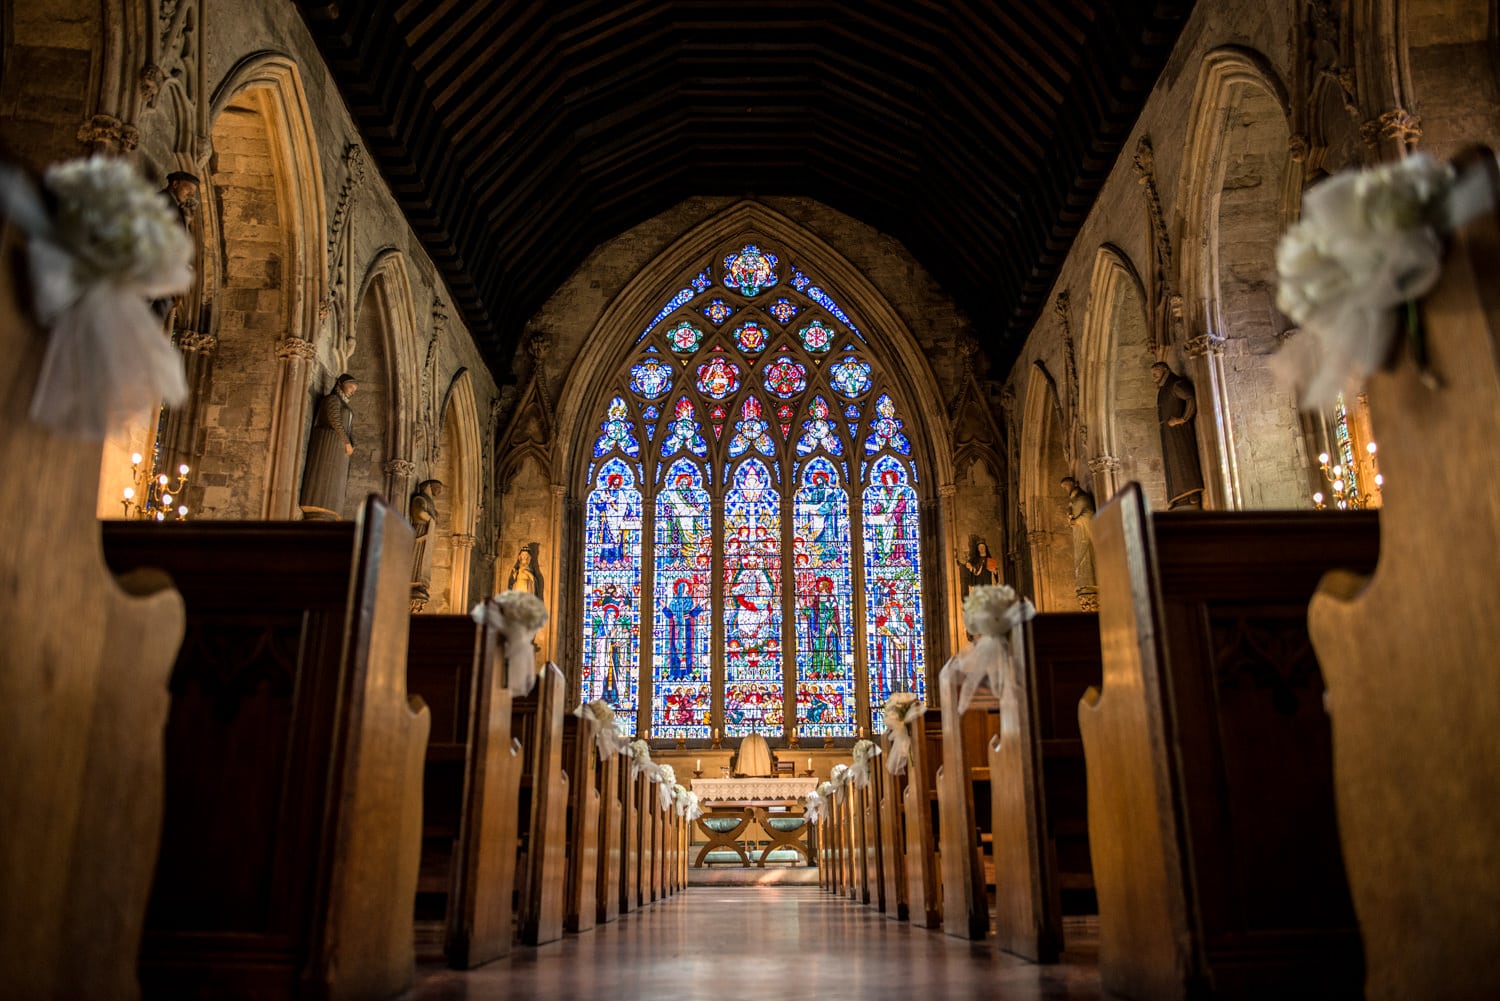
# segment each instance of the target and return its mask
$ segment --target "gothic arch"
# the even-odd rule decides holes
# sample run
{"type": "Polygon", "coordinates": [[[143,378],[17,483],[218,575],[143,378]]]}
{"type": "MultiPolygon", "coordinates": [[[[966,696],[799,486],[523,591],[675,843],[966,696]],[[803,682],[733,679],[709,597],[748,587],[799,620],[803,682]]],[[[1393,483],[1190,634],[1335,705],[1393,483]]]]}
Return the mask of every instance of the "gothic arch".
{"type": "Polygon", "coordinates": [[[377,253],[366,270],[355,300],[355,336],[347,367],[362,381],[361,392],[372,388],[363,412],[364,425],[380,435],[372,448],[360,448],[367,474],[360,490],[354,490],[355,479],[352,475],[347,498],[356,505],[369,491],[383,494],[399,508],[404,505],[414,484],[415,446],[419,426],[422,434],[438,434],[440,425],[426,428],[421,398],[421,347],[409,271],[403,254],[389,247],[377,253]]]}
{"type": "Polygon", "coordinates": [[[1294,395],[1271,378],[1267,363],[1280,346],[1287,325],[1275,305],[1275,251],[1280,235],[1296,214],[1301,192],[1301,172],[1289,157],[1289,105],[1286,90],[1264,57],[1250,50],[1226,46],[1208,53],[1200,66],[1180,184],[1188,230],[1199,238],[1184,241],[1183,270],[1189,310],[1185,365],[1195,385],[1200,408],[1197,426],[1209,506],[1220,508],[1286,508],[1305,504],[1307,474],[1300,420],[1294,395]]]}
{"type": "Polygon", "coordinates": [[[458,614],[468,610],[471,587],[471,562],[482,503],[483,471],[483,450],[477,406],[471,373],[465,367],[455,374],[446,393],[441,410],[438,457],[433,469],[433,476],[444,483],[444,503],[439,504],[439,545],[431,593],[436,607],[429,606],[430,610],[458,614]]]}
{"type": "MultiPolygon", "coordinates": [[[[223,436],[267,453],[263,477],[252,467],[251,499],[228,504],[226,515],[290,518],[297,509],[300,462],[310,418],[310,403],[320,388],[311,385],[319,312],[328,280],[323,238],[326,228],[324,195],[315,131],[296,61],[281,53],[261,52],[245,57],[228,73],[212,98],[209,118],[216,144],[214,170],[204,188],[204,240],[220,277],[212,303],[212,330],[220,355],[233,352],[235,339],[244,340],[245,362],[217,366],[210,393],[220,401],[238,393],[245,398],[244,427],[223,427],[223,436]],[[243,195],[241,209],[266,196],[275,205],[275,232],[257,231],[258,240],[229,238],[224,230],[237,224],[226,216],[226,196],[243,195]],[[260,117],[263,134],[250,140],[271,167],[267,184],[255,178],[256,156],[230,160],[227,113],[260,117]],[[250,278],[258,272],[277,276],[276,308],[270,317],[261,306],[261,291],[250,278]],[[217,372],[242,372],[246,377],[242,386],[226,387],[217,372]],[[275,356],[274,367],[252,362],[249,358],[275,356]],[[230,288],[237,267],[244,287],[230,288]],[[242,301],[232,306],[228,297],[237,293],[242,301]]],[[[227,451],[218,462],[233,462],[227,451]]]]}
{"type": "Polygon", "coordinates": [[[1068,466],[1065,454],[1067,430],[1063,424],[1055,381],[1040,363],[1034,363],[1028,376],[1022,408],[1019,472],[1020,503],[1027,530],[1027,545],[1031,570],[1030,590],[1039,611],[1076,610],[1071,536],[1064,509],[1061,477],[1075,474],[1068,466]]]}
{"type": "Polygon", "coordinates": [[[1090,468],[1094,471],[1093,491],[1101,506],[1124,482],[1139,481],[1153,503],[1164,509],[1167,503],[1156,414],[1156,394],[1149,367],[1157,359],[1152,347],[1144,286],[1134,265],[1119,248],[1106,244],[1097,250],[1085,310],[1079,368],[1082,382],[1080,410],[1090,431],[1090,468]]]}

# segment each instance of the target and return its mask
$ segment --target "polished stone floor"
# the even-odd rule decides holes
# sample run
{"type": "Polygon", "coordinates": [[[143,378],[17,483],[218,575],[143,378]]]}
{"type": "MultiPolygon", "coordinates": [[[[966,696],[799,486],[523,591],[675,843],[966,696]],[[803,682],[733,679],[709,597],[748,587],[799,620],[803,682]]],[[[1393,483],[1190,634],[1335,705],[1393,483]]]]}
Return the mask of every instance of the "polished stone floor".
{"type": "Polygon", "coordinates": [[[402,1001],[554,1001],[597,998],[612,1001],[667,1001],[671,999],[742,1001],[800,998],[810,1001],[938,1001],[981,998],[1002,1001],[1096,1001],[1101,995],[1097,970],[1087,952],[1065,956],[1073,962],[1041,967],[996,952],[994,942],[972,943],[888,920],[872,909],[833,896],[816,887],[768,886],[764,887],[690,887],[674,897],[589,932],[538,948],[518,947],[513,956],[466,974],[420,966],[416,986],[402,1001]]]}

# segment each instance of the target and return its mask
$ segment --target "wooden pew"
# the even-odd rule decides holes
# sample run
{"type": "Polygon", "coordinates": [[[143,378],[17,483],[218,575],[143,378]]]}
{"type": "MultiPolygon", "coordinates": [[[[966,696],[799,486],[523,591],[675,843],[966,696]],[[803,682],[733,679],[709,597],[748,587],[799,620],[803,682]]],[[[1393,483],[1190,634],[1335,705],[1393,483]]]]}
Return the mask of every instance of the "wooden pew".
{"type": "Polygon", "coordinates": [[[138,991],[136,966],[161,827],[163,787],[163,733],[171,703],[167,685],[185,626],[183,603],[164,574],[145,571],[118,581],[105,568],[96,513],[101,461],[100,442],[51,432],[29,419],[28,411],[49,338],[31,320],[25,249],[14,227],[0,223],[0,347],[7,362],[0,370],[0,462],[7,471],[0,488],[10,527],[0,537],[0,796],[6,816],[0,823],[0,997],[77,999],[133,997],[138,991]]]}
{"type": "Polygon", "coordinates": [[[611,922],[619,916],[621,900],[620,884],[623,874],[623,827],[625,820],[625,805],[620,797],[621,771],[628,771],[629,761],[622,755],[614,754],[601,761],[596,771],[600,802],[599,846],[596,882],[596,921],[601,924],[611,922]]]}
{"type": "Polygon", "coordinates": [[[1025,699],[1008,695],[1002,700],[1000,729],[989,750],[995,866],[997,944],[999,948],[1036,962],[1055,962],[1064,946],[1063,914],[1097,912],[1088,842],[1087,791],[1083,746],[1078,729],[1078,704],[1087,688],[1102,683],[1098,617],[1090,613],[1040,613],[1023,626],[1025,699]]]}
{"type": "Polygon", "coordinates": [[[598,876],[601,821],[601,798],[598,786],[598,758],[593,721],[568,713],[564,718],[564,759],[569,780],[567,867],[564,926],[567,931],[580,932],[593,929],[597,917],[596,880],[598,876]]]}
{"type": "Polygon", "coordinates": [[[406,687],[423,698],[433,715],[423,782],[423,848],[416,912],[443,921],[443,954],[450,967],[467,969],[508,954],[512,941],[518,798],[523,762],[519,743],[511,738],[511,699],[499,637],[493,626],[478,624],[468,615],[423,615],[410,617],[406,687]]]}
{"type": "Polygon", "coordinates": [[[998,729],[999,703],[987,686],[977,690],[966,712],[960,714],[957,709],[962,678],[940,674],[940,694],[945,709],[941,717],[942,765],[936,777],[940,816],[940,850],[944,933],[957,937],[983,941],[988,936],[990,921],[989,897],[986,883],[984,850],[979,819],[982,813],[988,831],[990,789],[989,742],[998,729]]]}
{"type": "Polygon", "coordinates": [[[638,823],[635,833],[638,840],[637,848],[636,907],[646,907],[654,901],[651,875],[653,866],[654,820],[656,809],[654,785],[644,773],[637,777],[635,784],[636,808],[638,823]]]}
{"type": "Polygon", "coordinates": [[[623,755],[617,770],[621,804],[621,876],[617,886],[619,897],[619,913],[626,914],[640,906],[639,889],[641,837],[640,785],[644,780],[642,776],[632,774],[631,762],[623,755]]]}
{"type": "Polygon", "coordinates": [[[526,837],[521,848],[520,891],[516,910],[518,938],[527,945],[540,945],[561,938],[565,905],[568,777],[563,768],[562,742],[565,692],[565,680],[555,664],[544,666],[530,695],[513,701],[513,730],[519,734],[526,770],[522,782],[519,820],[526,837]]]}
{"type": "Polygon", "coordinates": [[[1327,514],[1318,512],[1150,514],[1139,486],[1131,483],[1096,515],[1093,525],[1099,580],[1103,692],[1090,691],[1078,710],[1088,764],[1088,813],[1101,925],[1100,968],[1104,989],[1135,999],[1290,995],[1356,999],[1362,994],[1363,958],[1343,869],[1334,815],[1329,724],[1323,706],[1323,683],[1306,632],[1307,603],[1322,573],[1339,566],[1366,571],[1376,563],[1379,529],[1374,513],[1327,514]]]}
{"type": "Polygon", "coordinates": [[[881,811],[880,806],[884,787],[889,777],[884,769],[882,760],[878,757],[872,760],[870,770],[870,784],[865,791],[862,801],[864,820],[864,840],[860,847],[861,864],[864,868],[864,880],[869,889],[869,896],[866,902],[884,913],[886,907],[886,895],[882,849],[881,811]]]}
{"type": "MultiPolygon", "coordinates": [[[[1384,478],[1380,562],[1371,577],[1332,573],[1321,585],[1309,608],[1309,630],[1328,684],[1340,836],[1366,952],[1368,999],[1382,1001],[1410,998],[1486,998],[1495,995],[1494,946],[1500,939],[1500,758],[1496,752],[1500,691],[1493,676],[1500,631],[1493,577],[1500,562],[1500,497],[1490,483],[1500,435],[1500,217],[1494,210],[1466,225],[1451,241],[1438,284],[1421,304],[1421,323],[1435,385],[1418,367],[1404,342],[1389,368],[1372,374],[1366,388],[1384,478]]],[[[1454,161],[1493,197],[1500,187],[1494,158],[1488,150],[1473,150],[1454,161]]]]}
{"type": "Polygon", "coordinates": [[[849,898],[863,904],[868,904],[871,898],[863,852],[866,839],[865,824],[865,807],[866,791],[851,781],[845,783],[848,800],[849,830],[848,842],[849,898]]]}
{"type": "Polygon", "coordinates": [[[938,854],[940,845],[937,809],[937,777],[943,763],[942,750],[941,710],[928,709],[907,725],[912,739],[903,804],[905,827],[905,863],[909,920],[918,927],[937,928],[942,924],[942,888],[938,854]]]}
{"type": "Polygon", "coordinates": [[[906,875],[906,842],[904,804],[909,767],[901,775],[893,775],[884,767],[891,752],[891,734],[887,731],[881,734],[882,757],[877,759],[882,770],[881,783],[881,795],[878,803],[883,894],[885,902],[884,915],[890,919],[904,921],[909,919],[908,891],[906,875]]]}
{"type": "Polygon", "coordinates": [[[407,626],[412,533],[404,519],[372,497],[353,523],[104,523],[105,555],[117,572],[152,566],[170,573],[187,605],[187,633],[171,679],[172,704],[165,733],[165,796],[160,850],[140,958],[141,984],[147,996],[301,997],[312,989],[332,997],[386,997],[404,989],[414,976],[413,908],[420,852],[422,770],[429,725],[428,710],[406,694],[407,626]]]}

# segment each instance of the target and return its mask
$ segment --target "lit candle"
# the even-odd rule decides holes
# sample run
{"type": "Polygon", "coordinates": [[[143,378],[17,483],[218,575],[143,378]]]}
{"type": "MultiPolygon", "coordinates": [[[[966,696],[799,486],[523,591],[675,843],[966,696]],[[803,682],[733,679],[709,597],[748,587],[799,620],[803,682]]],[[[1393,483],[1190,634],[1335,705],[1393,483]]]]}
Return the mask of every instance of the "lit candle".
{"type": "Polygon", "coordinates": [[[810,756],[807,760],[807,768],[810,773],[813,768],[813,760],[810,756]]]}
{"type": "Polygon", "coordinates": [[[711,730],[712,735],[712,739],[716,741],[718,740],[719,734],[717,727],[711,730]]]}
{"type": "Polygon", "coordinates": [[[702,771],[702,764],[701,759],[697,759],[695,769],[697,771],[702,771]]]}

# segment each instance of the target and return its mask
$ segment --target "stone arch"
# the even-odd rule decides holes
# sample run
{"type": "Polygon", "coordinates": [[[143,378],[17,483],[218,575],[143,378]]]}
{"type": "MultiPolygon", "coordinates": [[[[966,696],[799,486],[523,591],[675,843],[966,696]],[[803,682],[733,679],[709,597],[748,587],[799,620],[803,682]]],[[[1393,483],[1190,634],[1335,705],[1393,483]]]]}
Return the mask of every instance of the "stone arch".
{"type": "Polygon", "coordinates": [[[438,543],[434,561],[430,611],[458,614],[467,611],[472,587],[471,561],[482,503],[483,471],[483,447],[472,377],[468,369],[461,369],[454,377],[447,391],[440,422],[438,458],[433,467],[433,477],[444,482],[444,496],[439,504],[438,543]]]}
{"type": "Polygon", "coordinates": [[[366,271],[356,299],[354,347],[345,365],[361,381],[359,419],[364,435],[356,435],[356,446],[346,498],[346,518],[350,516],[368,493],[380,493],[398,508],[403,508],[414,485],[414,442],[421,419],[420,408],[421,366],[417,320],[406,261],[398,250],[386,249],[377,253],[366,271]]]}
{"type": "Polygon", "coordinates": [[[204,453],[199,457],[200,510],[205,516],[291,518],[296,508],[300,464],[310,418],[313,345],[326,278],[324,197],[314,128],[295,59],[278,53],[258,53],[245,58],[227,74],[211,101],[210,131],[213,147],[203,199],[205,258],[219,280],[204,304],[217,356],[202,399],[196,401],[204,453]]]}
{"type": "Polygon", "coordinates": [[[1188,309],[1187,375],[1194,381],[1200,408],[1197,428],[1209,506],[1220,508],[1280,508],[1304,506],[1307,493],[1306,449],[1294,393],[1276,381],[1267,363],[1280,346],[1288,324],[1275,306],[1275,251],[1280,235],[1296,214],[1302,174],[1289,156],[1289,104],[1284,86],[1261,54],[1231,46],[1207,53],[1200,67],[1180,185],[1188,231],[1200,236],[1184,242],[1183,273],[1188,309]]]}
{"type": "Polygon", "coordinates": [[[1120,249],[1107,244],[1096,251],[1084,319],[1079,367],[1082,381],[1080,410],[1090,431],[1089,451],[1095,497],[1101,506],[1124,482],[1139,481],[1152,503],[1165,510],[1166,494],[1156,413],[1156,394],[1149,367],[1157,358],[1153,350],[1144,287],[1136,268],[1120,249]]]}
{"type": "Polygon", "coordinates": [[[1030,569],[1030,592],[1040,611],[1076,610],[1071,533],[1067,521],[1064,494],[1058,481],[1074,472],[1068,467],[1065,451],[1067,430],[1063,424],[1055,382],[1039,363],[1032,366],[1026,384],[1022,410],[1019,470],[1019,500],[1026,527],[1026,538],[1030,569]]]}

